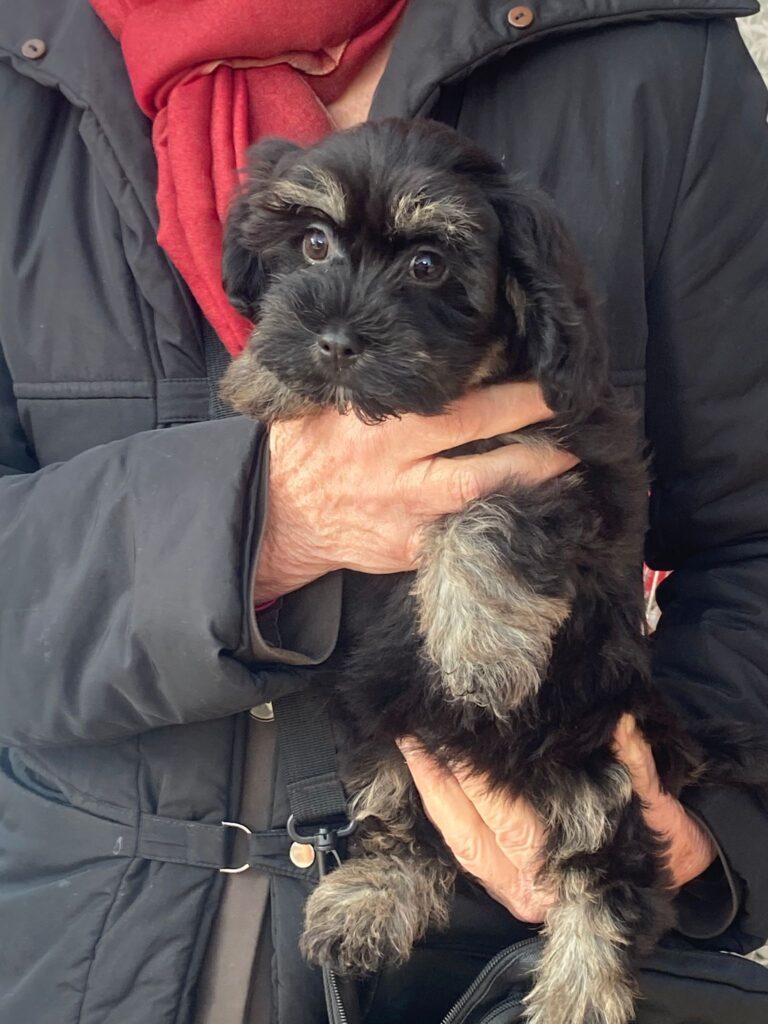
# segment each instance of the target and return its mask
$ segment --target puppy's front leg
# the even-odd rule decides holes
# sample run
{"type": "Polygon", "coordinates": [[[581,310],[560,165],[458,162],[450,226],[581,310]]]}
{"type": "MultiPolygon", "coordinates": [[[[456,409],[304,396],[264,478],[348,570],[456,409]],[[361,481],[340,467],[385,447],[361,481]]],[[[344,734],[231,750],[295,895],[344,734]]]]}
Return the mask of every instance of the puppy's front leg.
{"type": "Polygon", "coordinates": [[[435,680],[445,700],[483,707],[500,719],[536,695],[550,661],[555,635],[571,611],[574,589],[572,578],[572,535],[578,534],[583,515],[577,477],[567,477],[534,486],[516,485],[513,491],[474,501],[461,511],[440,518],[425,529],[421,563],[414,587],[426,655],[438,670],[435,680]]]}
{"type": "Polygon", "coordinates": [[[646,955],[673,922],[668,887],[670,881],[663,863],[664,842],[645,825],[640,801],[632,794],[630,775],[623,764],[596,756],[585,772],[550,769],[559,782],[540,786],[536,807],[548,828],[546,879],[556,888],[558,900],[548,913],[543,934],[546,942],[533,987],[526,999],[526,1024],[628,1024],[633,1018],[636,987],[630,964],[632,954],[646,955]]]}
{"type": "Polygon", "coordinates": [[[393,761],[379,770],[364,788],[359,789],[352,808],[360,826],[354,857],[323,879],[307,902],[301,948],[306,958],[313,964],[329,966],[338,973],[359,976],[377,971],[385,966],[406,962],[414,944],[422,938],[430,927],[441,928],[447,926],[450,898],[455,878],[455,868],[437,858],[429,845],[418,840],[415,833],[418,805],[406,765],[393,761]]]}

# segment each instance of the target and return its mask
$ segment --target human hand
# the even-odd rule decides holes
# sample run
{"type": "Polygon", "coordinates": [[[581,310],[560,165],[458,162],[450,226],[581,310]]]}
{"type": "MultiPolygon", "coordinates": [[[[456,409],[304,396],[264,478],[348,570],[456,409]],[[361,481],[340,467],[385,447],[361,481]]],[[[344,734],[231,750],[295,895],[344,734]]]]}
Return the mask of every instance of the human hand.
{"type": "Polygon", "coordinates": [[[541,923],[555,900],[555,893],[536,884],[546,832],[543,823],[527,800],[488,792],[483,778],[460,769],[452,771],[430,755],[408,736],[399,745],[422,801],[426,814],[438,830],[461,867],[481,883],[488,892],[522,922],[541,923]]]}
{"type": "Polygon", "coordinates": [[[478,439],[488,438],[552,418],[537,384],[517,382],[477,389],[456,402],[449,413],[428,417],[410,414],[375,425],[365,425],[354,416],[327,410],[299,419],[274,423],[270,430],[270,471],[266,528],[257,564],[254,597],[257,604],[291,591],[335,569],[345,568],[373,574],[390,573],[415,569],[421,526],[442,514],[453,512],[512,478],[533,482],[547,480],[578,464],[576,457],[555,448],[549,453],[515,444],[477,455],[441,459],[439,453],[478,439]]]}
{"type": "MultiPolygon", "coordinates": [[[[512,799],[504,795],[488,793],[483,778],[461,770],[450,771],[419,747],[416,741],[406,738],[399,744],[429,818],[438,829],[460,865],[520,921],[540,924],[556,898],[554,891],[536,883],[546,834],[544,825],[525,798],[512,799]]],[[[662,791],[651,751],[630,714],[621,718],[614,735],[614,752],[629,770],[635,792],[643,802],[646,822],[669,841],[668,864],[675,887],[680,887],[703,872],[717,856],[711,840],[676,799],[662,791]]]]}
{"type": "Polygon", "coordinates": [[[657,773],[652,751],[631,715],[625,714],[620,720],[614,734],[614,752],[629,770],[634,791],[642,799],[646,823],[669,842],[667,862],[675,888],[679,888],[703,873],[716,859],[717,851],[710,836],[687,812],[679,800],[663,790],[657,773]]]}

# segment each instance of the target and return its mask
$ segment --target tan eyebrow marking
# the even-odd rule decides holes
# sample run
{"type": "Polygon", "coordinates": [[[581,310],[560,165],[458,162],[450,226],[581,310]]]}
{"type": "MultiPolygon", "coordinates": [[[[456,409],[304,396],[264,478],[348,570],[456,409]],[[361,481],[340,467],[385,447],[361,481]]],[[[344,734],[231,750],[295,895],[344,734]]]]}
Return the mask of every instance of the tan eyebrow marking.
{"type": "Polygon", "coordinates": [[[402,233],[428,232],[433,233],[449,241],[470,241],[480,226],[465,204],[459,200],[448,198],[430,199],[421,191],[403,193],[395,201],[391,210],[391,222],[394,230],[402,233]]]}
{"type": "Polygon", "coordinates": [[[346,218],[346,198],[343,188],[336,178],[323,171],[303,166],[297,169],[308,173],[313,181],[310,185],[288,180],[279,180],[272,186],[273,195],[281,205],[307,207],[319,210],[339,225],[343,225],[346,218]]]}

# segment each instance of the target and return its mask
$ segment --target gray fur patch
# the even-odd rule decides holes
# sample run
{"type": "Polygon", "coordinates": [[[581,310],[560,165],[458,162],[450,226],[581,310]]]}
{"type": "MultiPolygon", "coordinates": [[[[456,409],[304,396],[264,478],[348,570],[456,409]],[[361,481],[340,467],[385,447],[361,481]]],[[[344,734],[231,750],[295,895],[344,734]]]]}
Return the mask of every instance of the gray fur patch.
{"type": "Polygon", "coordinates": [[[505,293],[508,301],[514,312],[518,332],[521,337],[525,335],[526,331],[527,297],[520,283],[514,277],[510,276],[506,280],[505,293]]]}
{"type": "Polygon", "coordinates": [[[497,436],[495,440],[505,445],[514,444],[519,444],[539,453],[544,456],[563,450],[563,446],[552,431],[544,430],[527,429],[515,432],[509,432],[497,436]]]}
{"type": "Polygon", "coordinates": [[[536,693],[551,656],[554,635],[570,613],[569,601],[537,595],[523,580],[517,579],[499,552],[498,537],[510,530],[509,512],[490,499],[480,499],[459,512],[444,517],[425,529],[421,564],[414,585],[427,658],[439,669],[438,684],[446,700],[468,702],[486,708],[501,719],[536,693]]]}
{"type": "Polygon", "coordinates": [[[483,357],[474,369],[467,381],[467,387],[475,387],[497,378],[504,367],[506,358],[505,345],[503,339],[498,339],[491,343],[483,357]]]}
{"type": "Polygon", "coordinates": [[[229,365],[220,382],[219,391],[221,397],[237,411],[266,423],[282,420],[298,418],[316,410],[315,406],[282,383],[276,375],[262,365],[256,352],[250,347],[229,365]]]}
{"type": "Polygon", "coordinates": [[[349,789],[356,794],[349,807],[355,819],[361,823],[355,856],[325,878],[308,900],[302,949],[309,962],[329,965],[341,973],[359,975],[370,973],[386,965],[402,964],[409,957],[413,944],[425,935],[426,929],[447,927],[450,898],[457,870],[435,858],[433,854],[418,844],[413,831],[420,805],[406,763],[398,757],[378,767],[375,777],[348,781],[349,789]]]}
{"type": "Polygon", "coordinates": [[[571,870],[560,876],[558,887],[559,902],[548,912],[544,933],[547,940],[533,989],[526,998],[526,1024],[627,1024],[633,1017],[635,987],[628,970],[625,952],[627,938],[605,902],[593,891],[587,872],[571,870]]]}
{"type": "Polygon", "coordinates": [[[350,812],[356,821],[361,822],[373,818],[385,825],[388,833],[394,836],[401,842],[409,845],[412,840],[412,832],[414,823],[413,806],[409,798],[413,793],[413,783],[405,762],[401,759],[399,763],[394,761],[381,766],[374,778],[359,788],[353,782],[349,784],[349,790],[355,794],[350,803],[350,812]]]}
{"type": "Polygon", "coordinates": [[[539,808],[549,829],[557,829],[558,839],[557,858],[561,861],[578,854],[596,852],[612,838],[612,832],[619,815],[616,813],[628,805],[632,797],[632,785],[629,773],[625,766],[617,762],[608,767],[599,781],[582,778],[564,780],[562,789],[553,794],[548,807],[539,808]]]}

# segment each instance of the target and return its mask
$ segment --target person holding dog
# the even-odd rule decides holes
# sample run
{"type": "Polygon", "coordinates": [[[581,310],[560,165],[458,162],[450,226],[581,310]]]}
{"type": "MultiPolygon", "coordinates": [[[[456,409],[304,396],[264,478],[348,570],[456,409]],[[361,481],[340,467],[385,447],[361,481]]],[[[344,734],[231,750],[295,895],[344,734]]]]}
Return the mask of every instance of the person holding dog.
{"type": "MultiPolygon", "coordinates": [[[[0,909],[9,941],[0,956],[0,1022],[306,1022],[324,1019],[323,990],[295,951],[309,875],[281,845],[269,873],[218,874],[218,849],[232,820],[283,834],[287,802],[268,707],[333,650],[340,616],[339,569],[384,573],[412,569],[421,524],[486,492],[511,475],[540,481],[570,468],[569,456],[543,461],[504,449],[457,464],[438,458],[448,447],[541,421],[549,414],[537,389],[524,384],[483,388],[442,418],[409,417],[371,427],[331,412],[264,432],[239,417],[221,418],[214,386],[222,361],[241,349],[250,328],[227,305],[218,280],[223,217],[245,146],[260,136],[285,133],[301,143],[373,116],[429,116],[450,123],[552,194],[591,269],[605,307],[616,383],[634,391],[655,457],[647,558],[675,572],[662,592],[663,619],[655,641],[656,674],[682,717],[763,723],[768,675],[768,590],[765,330],[768,322],[765,92],[729,18],[754,4],[626,5],[561,2],[531,8],[486,2],[285,5],[209,3],[64,3],[53,10],[37,2],[2,8],[3,169],[0,334],[0,566],[0,741],[0,909]]],[[[407,968],[370,986],[367,1020],[439,1019],[487,960],[545,919],[550,896],[533,885],[542,828],[528,808],[489,801],[480,781],[447,774],[404,738],[403,751],[429,813],[459,860],[490,894],[468,881],[447,936],[434,936],[407,968]]],[[[712,950],[749,951],[768,933],[768,887],[762,867],[768,820],[761,802],[738,790],[690,791],[682,804],[659,791],[652,756],[629,720],[614,738],[652,825],[670,839],[670,866],[679,888],[679,943],[703,958],[701,975],[683,974],[648,1021],[685,1019],[686,1006],[744,999],[735,960],[729,985],[712,950]]],[[[740,1020],[762,1020],[766,1004],[757,989],[740,1020]]]]}

